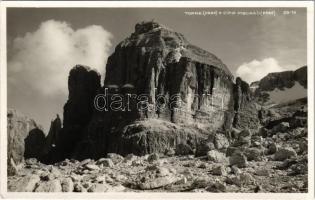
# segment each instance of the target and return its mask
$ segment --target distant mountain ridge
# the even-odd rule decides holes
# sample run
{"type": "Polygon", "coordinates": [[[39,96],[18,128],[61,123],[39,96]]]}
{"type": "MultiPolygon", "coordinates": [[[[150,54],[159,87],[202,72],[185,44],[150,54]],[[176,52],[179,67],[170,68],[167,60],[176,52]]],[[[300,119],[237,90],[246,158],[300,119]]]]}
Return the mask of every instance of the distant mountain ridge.
{"type": "Polygon", "coordinates": [[[266,76],[261,79],[260,81],[252,82],[250,86],[252,91],[253,91],[260,102],[265,103],[283,103],[283,102],[297,99],[307,97],[307,66],[304,66],[294,71],[287,71],[270,73],[266,76]]]}

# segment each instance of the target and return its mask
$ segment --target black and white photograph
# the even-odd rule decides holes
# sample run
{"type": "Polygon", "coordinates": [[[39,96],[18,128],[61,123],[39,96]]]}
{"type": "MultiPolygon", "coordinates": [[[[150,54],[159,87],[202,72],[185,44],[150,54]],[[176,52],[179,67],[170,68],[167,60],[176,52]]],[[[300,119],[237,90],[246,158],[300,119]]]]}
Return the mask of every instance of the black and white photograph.
{"type": "Polygon", "coordinates": [[[132,6],[131,2],[125,6],[74,7],[50,6],[4,6],[5,15],[2,44],[1,71],[1,108],[1,158],[2,166],[1,179],[4,175],[6,193],[74,193],[137,193],[178,193],[197,194],[226,193],[308,193],[313,191],[313,176],[314,166],[308,166],[313,162],[314,152],[310,152],[314,131],[313,120],[314,88],[314,64],[310,55],[313,50],[313,35],[308,34],[310,29],[308,21],[310,13],[314,18],[313,4],[302,4],[298,6],[259,6],[237,6],[233,4],[225,6],[193,6],[189,4],[179,7],[165,6],[147,6],[132,6]]]}

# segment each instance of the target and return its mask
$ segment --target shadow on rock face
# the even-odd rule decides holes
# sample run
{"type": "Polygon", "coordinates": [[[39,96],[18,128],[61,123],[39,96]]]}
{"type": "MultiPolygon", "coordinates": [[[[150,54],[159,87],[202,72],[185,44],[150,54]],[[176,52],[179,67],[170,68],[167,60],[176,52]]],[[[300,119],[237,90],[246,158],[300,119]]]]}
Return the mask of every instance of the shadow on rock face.
{"type": "Polygon", "coordinates": [[[97,155],[97,146],[95,142],[91,140],[84,140],[81,142],[79,142],[76,148],[74,155],[73,154],[74,159],[76,159],[81,161],[87,158],[99,158],[101,157],[97,155]]]}
{"type": "Polygon", "coordinates": [[[45,135],[43,131],[37,128],[35,128],[31,130],[28,135],[24,140],[25,144],[25,149],[24,156],[26,159],[29,158],[35,158],[39,160],[40,160],[42,156],[42,152],[45,142],[45,135]]]}

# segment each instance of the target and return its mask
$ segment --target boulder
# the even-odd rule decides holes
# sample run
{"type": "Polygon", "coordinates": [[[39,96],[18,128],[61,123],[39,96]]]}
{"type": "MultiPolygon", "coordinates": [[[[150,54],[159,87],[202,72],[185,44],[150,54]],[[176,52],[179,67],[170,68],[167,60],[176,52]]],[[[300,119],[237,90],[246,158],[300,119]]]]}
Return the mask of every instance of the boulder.
{"type": "Polygon", "coordinates": [[[95,170],[100,170],[100,168],[96,165],[92,164],[88,164],[84,166],[86,167],[85,168],[92,171],[95,170]]]}
{"type": "Polygon", "coordinates": [[[196,146],[195,156],[203,156],[207,155],[207,154],[210,150],[214,150],[215,148],[215,147],[214,143],[210,142],[206,140],[202,141],[196,146]]]}
{"type": "Polygon", "coordinates": [[[93,160],[89,158],[83,160],[78,164],[81,166],[83,166],[90,163],[93,163],[93,160]]]}
{"type": "Polygon", "coordinates": [[[53,166],[51,166],[49,170],[51,174],[52,174],[56,177],[58,177],[62,176],[62,174],[59,169],[53,166]]]}
{"type": "Polygon", "coordinates": [[[269,177],[270,175],[270,170],[266,169],[259,169],[255,171],[255,174],[258,176],[265,176],[269,177]]]}
{"type": "Polygon", "coordinates": [[[113,142],[107,144],[108,151],[114,152],[118,153],[122,155],[126,155],[131,153],[135,155],[145,155],[155,153],[163,153],[169,149],[175,149],[175,153],[185,155],[190,154],[194,154],[193,148],[194,150],[200,141],[207,138],[206,131],[202,131],[193,127],[184,127],[164,120],[156,119],[147,119],[138,121],[137,121],[125,126],[122,125],[123,129],[119,130],[111,135],[109,136],[108,140],[113,141],[113,142]]]}
{"type": "Polygon", "coordinates": [[[278,145],[277,147],[276,143],[272,142],[272,143],[268,145],[268,152],[269,154],[273,154],[277,152],[278,150],[278,145]]]}
{"type": "Polygon", "coordinates": [[[261,136],[259,136],[255,135],[251,137],[251,145],[254,147],[258,147],[258,148],[262,146],[262,144],[263,140],[261,136]]]}
{"type": "Polygon", "coordinates": [[[62,187],[60,181],[61,180],[56,179],[49,181],[45,182],[41,182],[39,185],[35,190],[35,192],[62,192],[62,187]]]}
{"type": "Polygon", "coordinates": [[[275,133],[280,132],[284,133],[288,131],[290,128],[290,124],[287,122],[282,122],[272,128],[272,132],[275,133]]]}
{"type": "Polygon", "coordinates": [[[96,163],[98,165],[103,165],[105,167],[111,167],[109,168],[114,167],[114,165],[113,161],[109,158],[103,158],[99,159],[96,163]]]}
{"type": "Polygon", "coordinates": [[[251,174],[244,172],[242,173],[238,176],[238,177],[242,185],[246,185],[255,183],[255,179],[254,178],[251,174]]]}
{"type": "Polygon", "coordinates": [[[182,143],[181,143],[177,145],[175,151],[177,156],[178,155],[186,155],[193,154],[193,150],[190,145],[182,143]]]}
{"type": "Polygon", "coordinates": [[[203,162],[197,167],[200,168],[204,169],[208,168],[208,164],[203,162]]]}
{"type": "Polygon", "coordinates": [[[208,152],[207,155],[208,160],[211,161],[218,163],[226,163],[228,162],[228,158],[224,155],[226,154],[220,152],[216,150],[212,150],[208,152]]]}
{"type": "Polygon", "coordinates": [[[178,179],[174,176],[169,176],[165,177],[161,177],[153,179],[150,179],[144,182],[139,184],[139,188],[145,190],[149,190],[163,187],[171,184],[177,181],[178,179]]]}
{"type": "Polygon", "coordinates": [[[56,178],[54,174],[49,173],[49,172],[46,171],[40,174],[40,179],[43,181],[48,181],[52,180],[56,178]]]}
{"type": "Polygon", "coordinates": [[[174,183],[178,181],[179,180],[171,170],[167,168],[161,167],[159,167],[155,165],[151,166],[148,166],[143,174],[140,174],[140,182],[138,185],[139,188],[143,190],[149,190],[163,187],[174,183]]]}
{"type": "Polygon", "coordinates": [[[300,141],[298,145],[299,145],[299,152],[297,153],[301,154],[305,152],[307,152],[308,148],[308,141],[306,140],[302,140],[304,141],[300,141]]]}
{"type": "Polygon", "coordinates": [[[71,178],[69,177],[67,178],[62,179],[61,184],[62,188],[62,192],[72,192],[74,189],[74,184],[71,178]]]}
{"type": "Polygon", "coordinates": [[[107,158],[111,159],[114,164],[117,164],[123,161],[124,159],[124,157],[118,154],[112,153],[107,153],[107,158]]]}
{"type": "Polygon", "coordinates": [[[124,162],[128,162],[131,161],[131,162],[139,159],[139,156],[137,156],[131,153],[131,154],[126,155],[124,159],[124,162]]]}
{"type": "Polygon", "coordinates": [[[263,151],[262,149],[254,148],[247,148],[244,152],[244,154],[247,158],[248,161],[253,161],[251,160],[258,161],[262,161],[263,157],[263,151]]]}
{"type": "Polygon", "coordinates": [[[260,136],[264,138],[266,138],[269,134],[267,129],[263,127],[261,127],[258,132],[258,136],[260,136]]]}
{"type": "Polygon", "coordinates": [[[214,167],[211,172],[213,175],[224,176],[228,175],[227,174],[227,171],[225,166],[221,165],[214,167]]]}
{"type": "Polygon", "coordinates": [[[292,157],[296,157],[297,155],[296,151],[292,148],[290,147],[287,147],[283,148],[279,148],[277,152],[274,155],[274,160],[280,161],[284,161],[284,160],[292,157]]]}
{"type": "Polygon", "coordinates": [[[221,192],[226,192],[226,188],[227,188],[225,184],[217,181],[216,182],[209,184],[211,185],[207,187],[206,190],[206,191],[210,192],[214,192],[219,193],[217,192],[223,193],[221,192]]]}
{"type": "Polygon", "coordinates": [[[147,161],[151,163],[159,160],[159,155],[156,153],[151,154],[149,155],[147,160],[149,160],[147,161]]]}
{"type": "Polygon", "coordinates": [[[81,181],[82,177],[82,176],[75,174],[72,173],[70,177],[73,182],[77,182],[81,181]]]}
{"type": "Polygon", "coordinates": [[[28,158],[26,159],[25,160],[25,165],[32,166],[33,165],[37,165],[38,164],[38,160],[35,158],[28,158]]]}
{"type": "Polygon", "coordinates": [[[72,191],[77,192],[87,192],[87,190],[80,184],[82,183],[75,183],[74,186],[74,190],[72,191]]]}
{"type": "Polygon", "coordinates": [[[229,146],[226,151],[226,155],[227,157],[232,156],[233,153],[237,151],[241,151],[241,152],[245,149],[238,147],[229,146]]]}
{"type": "Polygon", "coordinates": [[[34,192],[35,189],[37,185],[40,180],[40,178],[39,176],[34,174],[29,174],[31,175],[27,175],[13,182],[9,182],[8,189],[9,191],[14,192],[34,192]]]}
{"type": "Polygon", "coordinates": [[[127,189],[122,185],[120,184],[114,184],[114,185],[108,188],[107,192],[123,192],[127,189]]]}
{"type": "Polygon", "coordinates": [[[236,175],[238,175],[242,173],[242,170],[237,167],[234,165],[231,167],[232,174],[233,173],[236,175]]]}
{"type": "Polygon", "coordinates": [[[240,132],[237,139],[233,144],[234,147],[238,147],[240,146],[245,147],[249,147],[251,144],[251,138],[252,134],[250,130],[248,129],[244,129],[244,130],[240,132]]]}
{"type": "Polygon", "coordinates": [[[174,156],[176,153],[174,149],[172,148],[168,149],[165,150],[165,155],[168,156],[174,156]]]}
{"type": "Polygon", "coordinates": [[[205,176],[203,177],[198,177],[194,179],[191,185],[191,188],[205,188],[210,185],[211,181],[209,177],[205,176]]]}
{"type": "Polygon", "coordinates": [[[230,144],[228,139],[225,135],[221,134],[216,134],[214,137],[214,145],[216,149],[226,149],[229,145],[230,144]]]}
{"type": "Polygon", "coordinates": [[[90,192],[99,192],[97,193],[107,192],[109,188],[109,186],[105,184],[101,184],[97,183],[89,187],[87,191],[90,192]]]}
{"type": "Polygon", "coordinates": [[[237,151],[238,152],[234,152],[230,158],[229,156],[229,162],[231,166],[235,165],[240,168],[242,168],[246,167],[248,163],[247,164],[247,159],[245,155],[241,152],[237,151]]]}
{"type": "Polygon", "coordinates": [[[303,162],[301,163],[293,164],[290,168],[290,170],[293,172],[288,174],[292,175],[300,175],[298,174],[306,175],[308,172],[308,168],[307,163],[303,162]]]}
{"type": "Polygon", "coordinates": [[[227,177],[226,182],[230,184],[234,184],[238,186],[238,187],[242,187],[248,185],[254,184],[255,182],[255,180],[251,174],[244,172],[238,175],[234,175],[229,177],[227,177]]]}

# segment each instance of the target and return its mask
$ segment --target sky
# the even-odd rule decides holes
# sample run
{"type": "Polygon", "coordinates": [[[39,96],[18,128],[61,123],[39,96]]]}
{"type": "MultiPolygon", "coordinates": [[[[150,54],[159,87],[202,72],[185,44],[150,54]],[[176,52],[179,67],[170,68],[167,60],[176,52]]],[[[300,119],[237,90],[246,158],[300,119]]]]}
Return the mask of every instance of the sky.
{"type": "Polygon", "coordinates": [[[33,119],[43,126],[47,133],[51,122],[57,114],[62,115],[64,105],[68,97],[67,79],[70,69],[76,64],[83,64],[95,69],[104,77],[107,58],[114,50],[115,46],[133,32],[136,23],[146,20],[154,20],[182,34],[192,43],[214,54],[224,62],[235,76],[239,76],[249,83],[259,80],[270,72],[293,70],[305,65],[307,52],[306,41],[306,10],[302,8],[291,8],[289,14],[284,15],[285,8],[148,8],[7,8],[7,20],[8,84],[8,107],[16,109],[33,119]],[[234,15],[189,15],[185,12],[222,11],[257,11],[275,11],[275,15],[252,16],[234,15]]]}

